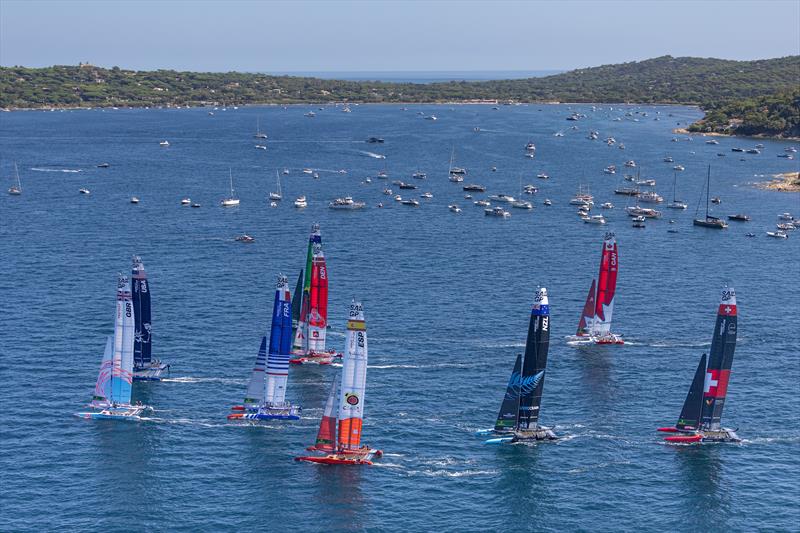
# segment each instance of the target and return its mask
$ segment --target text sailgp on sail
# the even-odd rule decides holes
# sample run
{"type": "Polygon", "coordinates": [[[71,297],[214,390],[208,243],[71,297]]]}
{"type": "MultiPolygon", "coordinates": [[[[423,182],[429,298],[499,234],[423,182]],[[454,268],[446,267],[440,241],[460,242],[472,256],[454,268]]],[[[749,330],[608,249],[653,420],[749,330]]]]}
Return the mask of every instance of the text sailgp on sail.
{"type": "Polygon", "coordinates": [[[324,255],[322,249],[321,237],[319,224],[314,224],[309,238],[301,303],[292,345],[292,353],[294,357],[289,361],[293,364],[313,363],[318,364],[330,364],[337,355],[334,350],[326,350],[327,313],[328,297],[328,273],[324,255]]]}
{"type": "Polygon", "coordinates": [[[615,300],[616,285],[619,268],[619,254],[614,232],[605,234],[602,251],[598,279],[593,279],[579,322],[576,335],[567,338],[580,343],[609,344],[625,344],[620,334],[611,333],[611,323],[615,300]]]}
{"type": "Polygon", "coordinates": [[[135,318],[134,347],[134,366],[133,381],[160,381],[162,373],[169,370],[169,365],[157,359],[152,358],[151,292],[142,259],[138,256],[134,255],[132,259],[132,300],[135,318]]]}
{"type": "Polygon", "coordinates": [[[553,440],[557,438],[550,428],[538,425],[544,383],[549,345],[550,328],[549,301],[546,288],[538,288],[532,305],[525,354],[517,356],[493,432],[501,437],[489,439],[486,443],[519,442],[524,441],[553,440]]]}
{"type": "Polygon", "coordinates": [[[721,426],[721,416],[725,401],[736,343],[738,322],[735,289],[726,287],[722,292],[709,356],[702,355],[678,421],[675,427],[662,427],[658,431],[681,434],[667,437],[666,441],[674,443],[718,442],[736,442],[741,441],[734,430],[721,426]]]}
{"type": "Polygon", "coordinates": [[[288,373],[292,326],[291,297],[287,278],[281,274],[278,277],[274,301],[271,326],[268,345],[266,336],[262,337],[261,344],[251,376],[243,406],[234,406],[235,413],[228,415],[227,419],[264,420],[298,420],[300,409],[286,400],[286,393],[288,382],[288,373]]]}
{"type": "Polygon", "coordinates": [[[133,376],[134,316],[130,282],[127,276],[119,275],[117,285],[116,308],[114,335],[108,338],[90,407],[100,411],[76,413],[78,417],[90,419],[115,419],[138,420],[141,413],[146,407],[140,404],[131,405],[131,397],[133,376]]]}
{"type": "Polygon", "coordinates": [[[354,300],[350,307],[341,373],[335,378],[322,418],[315,445],[308,448],[309,451],[319,451],[328,454],[324,456],[297,456],[294,460],[325,464],[340,464],[349,465],[372,464],[372,459],[381,456],[382,452],[363,444],[361,440],[362,436],[368,355],[366,327],[362,305],[354,300]]]}

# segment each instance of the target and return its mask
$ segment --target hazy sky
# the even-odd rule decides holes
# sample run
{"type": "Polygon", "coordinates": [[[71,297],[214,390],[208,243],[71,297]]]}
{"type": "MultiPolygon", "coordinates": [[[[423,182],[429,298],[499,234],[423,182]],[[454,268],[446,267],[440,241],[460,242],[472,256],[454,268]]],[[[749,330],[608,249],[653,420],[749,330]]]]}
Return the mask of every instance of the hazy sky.
{"type": "Polygon", "coordinates": [[[751,59],[800,54],[800,0],[718,1],[488,1],[207,1],[143,0],[136,1],[0,0],[0,65],[41,66],[87,62],[97,65],[142,69],[168,68],[209,71],[372,71],[395,70],[526,70],[565,69],[643,59],[663,55],[751,59]]]}

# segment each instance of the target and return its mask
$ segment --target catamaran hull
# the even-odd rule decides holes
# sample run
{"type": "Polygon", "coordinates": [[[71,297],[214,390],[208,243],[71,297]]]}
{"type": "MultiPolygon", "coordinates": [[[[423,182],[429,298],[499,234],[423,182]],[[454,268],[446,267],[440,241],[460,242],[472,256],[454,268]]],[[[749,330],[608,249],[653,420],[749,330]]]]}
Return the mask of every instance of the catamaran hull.
{"type": "Polygon", "coordinates": [[[580,345],[624,345],[625,343],[623,339],[620,335],[614,333],[601,337],[589,335],[583,336],[577,336],[573,335],[565,337],[567,341],[573,344],[580,345]]]}
{"type": "Polygon", "coordinates": [[[331,351],[329,352],[319,353],[313,352],[289,360],[289,363],[297,365],[310,364],[325,365],[329,365],[333,363],[335,359],[342,357],[342,354],[331,351]]]}
{"type": "Polygon", "coordinates": [[[227,420],[300,420],[299,416],[295,414],[281,414],[259,413],[232,413],[227,416],[227,420]]]}
{"type": "Polygon", "coordinates": [[[496,444],[524,442],[545,441],[557,440],[558,438],[550,428],[540,427],[534,430],[529,430],[522,432],[515,432],[514,434],[498,437],[484,441],[484,444],[496,444]]]}
{"type": "MultiPolygon", "coordinates": [[[[735,431],[727,428],[721,428],[720,430],[710,431],[711,430],[665,437],[666,442],[678,444],[711,443],[737,443],[741,441],[735,431]]],[[[676,433],[678,428],[659,428],[658,431],[671,432],[673,429],[676,433]]]]}
{"type": "Polygon", "coordinates": [[[373,465],[372,459],[382,457],[382,451],[371,449],[365,452],[357,454],[344,453],[330,454],[326,456],[303,456],[295,457],[295,461],[331,465],[373,465]]]}
{"type": "Polygon", "coordinates": [[[133,376],[133,381],[161,381],[163,372],[169,372],[170,365],[162,363],[159,361],[153,361],[149,366],[143,367],[134,367],[133,376]]]}
{"type": "Polygon", "coordinates": [[[137,407],[113,409],[115,408],[104,409],[98,412],[89,412],[75,413],[75,416],[81,418],[95,420],[117,420],[140,421],[141,419],[140,414],[147,408],[144,406],[135,406],[137,407]]]}

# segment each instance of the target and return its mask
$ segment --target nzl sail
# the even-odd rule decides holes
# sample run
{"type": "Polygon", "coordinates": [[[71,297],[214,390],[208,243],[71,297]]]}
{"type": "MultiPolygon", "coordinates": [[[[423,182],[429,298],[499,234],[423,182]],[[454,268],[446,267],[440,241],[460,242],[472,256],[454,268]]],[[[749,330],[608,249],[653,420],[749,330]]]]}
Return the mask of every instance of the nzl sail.
{"type": "Polygon", "coordinates": [[[286,401],[286,392],[288,381],[288,369],[292,338],[291,297],[287,278],[281,274],[278,277],[272,313],[272,319],[268,345],[266,336],[262,337],[261,344],[251,376],[243,406],[234,406],[233,411],[250,411],[250,413],[236,413],[228,415],[228,419],[285,419],[294,420],[299,419],[299,407],[292,405],[286,401]]]}
{"type": "Polygon", "coordinates": [[[152,360],[151,298],[150,290],[144,266],[139,256],[133,256],[132,279],[132,296],[135,318],[134,361],[135,368],[149,367],[152,360]]]}
{"type": "Polygon", "coordinates": [[[659,431],[675,433],[689,433],[687,435],[665,437],[667,441],[677,443],[714,442],[736,442],[740,440],[734,430],[721,427],[721,416],[725,401],[737,336],[737,309],[735,291],[731,288],[725,288],[722,293],[721,301],[719,305],[712,343],[707,365],[705,353],[701,358],[678,421],[675,427],[659,428],[659,431]]]}
{"type": "Polygon", "coordinates": [[[315,244],[321,245],[321,236],[319,223],[314,223],[312,228],[308,243],[304,277],[302,298],[299,317],[292,346],[292,352],[297,355],[306,355],[308,352],[308,317],[310,301],[311,283],[313,255],[313,248],[315,244]]]}
{"type": "Polygon", "coordinates": [[[366,328],[362,305],[354,300],[350,305],[349,318],[347,323],[346,344],[340,377],[334,381],[320,426],[315,445],[308,449],[327,452],[327,456],[321,457],[317,456],[297,457],[295,460],[327,464],[371,464],[372,457],[380,457],[383,453],[361,443],[362,436],[368,355],[366,328]]]}

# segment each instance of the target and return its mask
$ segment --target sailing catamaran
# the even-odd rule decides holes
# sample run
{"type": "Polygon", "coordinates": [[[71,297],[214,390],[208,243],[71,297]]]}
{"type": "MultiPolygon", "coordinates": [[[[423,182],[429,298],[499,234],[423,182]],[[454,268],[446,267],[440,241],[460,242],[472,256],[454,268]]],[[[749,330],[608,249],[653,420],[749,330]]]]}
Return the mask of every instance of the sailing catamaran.
{"type": "Polygon", "coordinates": [[[280,274],[278,277],[274,302],[268,352],[267,351],[267,336],[262,337],[261,344],[251,376],[243,405],[231,408],[237,413],[229,414],[227,418],[233,420],[299,420],[300,407],[287,402],[285,397],[288,380],[289,357],[292,338],[291,297],[289,289],[288,278],[280,274]]]}
{"type": "Polygon", "coordinates": [[[568,340],[581,343],[608,344],[624,344],[622,337],[610,331],[615,297],[616,282],[619,266],[618,249],[614,233],[609,232],[605,235],[598,278],[592,281],[575,336],[568,336],[568,340]]]}
{"type": "MultiPolygon", "coordinates": [[[[707,181],[705,186],[706,200],[705,219],[694,218],[693,225],[697,226],[706,227],[717,229],[725,229],[729,226],[725,221],[717,217],[709,215],[710,177],[710,165],[708,166],[707,181]]],[[[695,215],[697,218],[697,212],[699,209],[699,203],[695,215]]]]}
{"type": "Polygon", "coordinates": [[[548,440],[556,440],[556,436],[550,428],[538,424],[548,354],[550,330],[549,303],[546,288],[538,288],[532,307],[526,346],[524,355],[518,354],[495,425],[493,430],[479,432],[479,434],[496,434],[501,436],[485,441],[490,444],[548,440]]]}
{"type": "Polygon", "coordinates": [[[725,402],[737,337],[737,310],[735,290],[726,286],[722,292],[709,357],[703,354],[700,361],[677,423],[674,427],[662,427],[657,431],[680,434],[664,438],[667,442],[678,443],[727,442],[740,442],[735,430],[721,427],[721,415],[725,402]]]}
{"type": "Polygon", "coordinates": [[[106,419],[139,420],[141,414],[147,407],[139,403],[131,405],[131,394],[133,374],[134,328],[134,310],[132,301],[130,281],[126,275],[118,276],[115,326],[113,338],[108,336],[92,400],[88,406],[99,411],[75,413],[78,417],[88,419],[106,419]]]}
{"type": "Polygon", "coordinates": [[[139,256],[134,255],[132,259],[132,300],[135,320],[134,339],[134,358],[133,381],[160,381],[162,373],[169,370],[170,365],[152,357],[151,297],[150,287],[142,261],[139,256]]]}
{"type": "Polygon", "coordinates": [[[289,360],[293,364],[303,364],[307,363],[322,364],[330,364],[334,357],[341,356],[333,350],[325,350],[327,323],[328,284],[328,274],[321,243],[320,225],[313,224],[308,246],[304,282],[300,312],[292,346],[292,353],[295,357],[289,360]]]}
{"type": "Polygon", "coordinates": [[[353,300],[350,306],[349,317],[347,325],[345,354],[342,363],[342,371],[334,380],[320,425],[315,445],[311,446],[306,450],[325,452],[324,456],[297,456],[295,460],[322,464],[371,465],[373,458],[382,456],[382,452],[361,443],[368,356],[366,327],[362,304],[353,300]]]}

